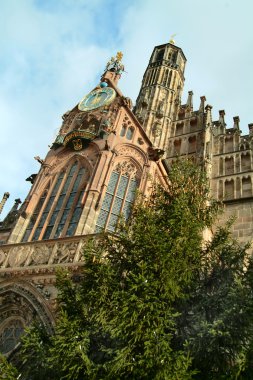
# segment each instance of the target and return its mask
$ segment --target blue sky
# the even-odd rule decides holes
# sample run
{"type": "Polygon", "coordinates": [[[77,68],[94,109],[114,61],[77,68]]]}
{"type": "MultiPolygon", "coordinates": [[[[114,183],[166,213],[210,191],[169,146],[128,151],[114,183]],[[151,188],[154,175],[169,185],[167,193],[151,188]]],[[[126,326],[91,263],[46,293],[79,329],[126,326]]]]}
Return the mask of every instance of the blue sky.
{"type": "Polygon", "coordinates": [[[217,120],[219,109],[225,109],[227,126],[232,128],[233,116],[239,115],[241,120],[241,129],[245,135],[248,131],[247,124],[253,122],[252,98],[253,80],[252,70],[253,64],[253,32],[252,22],[253,6],[252,0],[183,0],[179,1],[161,0],[24,0],[2,0],[0,18],[0,47],[1,51],[0,68],[0,127],[1,131],[0,146],[1,151],[0,170],[0,199],[5,191],[12,193],[7,203],[2,218],[13,204],[15,198],[25,199],[31,184],[24,180],[31,174],[39,171],[39,164],[32,158],[38,155],[44,157],[61,124],[61,115],[76,105],[82,97],[96,85],[108,59],[119,50],[123,51],[126,70],[119,85],[124,94],[135,102],[143,75],[154,46],[167,42],[172,34],[176,33],[176,45],[182,48],[187,58],[186,77],[183,100],[184,102],[190,89],[194,91],[194,107],[198,109],[200,96],[205,95],[208,103],[213,106],[213,119],[217,120]]]}

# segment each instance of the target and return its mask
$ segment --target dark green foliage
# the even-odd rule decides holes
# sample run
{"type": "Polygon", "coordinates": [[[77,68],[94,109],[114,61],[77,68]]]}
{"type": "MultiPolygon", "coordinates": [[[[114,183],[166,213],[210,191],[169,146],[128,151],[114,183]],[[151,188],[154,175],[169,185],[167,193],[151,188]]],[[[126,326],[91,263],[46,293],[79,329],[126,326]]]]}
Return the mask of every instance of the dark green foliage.
{"type": "Polygon", "coordinates": [[[229,235],[229,226],[217,230],[209,242],[203,243],[203,231],[214,224],[218,211],[218,205],[209,199],[208,183],[204,173],[191,162],[179,162],[171,169],[169,192],[157,187],[147,201],[139,196],[128,223],[121,222],[115,235],[102,234],[98,239],[88,241],[84,253],[85,265],[79,282],[73,281],[69,272],[59,272],[57,283],[59,294],[58,298],[60,309],[54,335],[50,338],[37,328],[32,328],[23,341],[23,360],[22,379],[36,379],[87,380],[127,380],[250,379],[253,359],[252,319],[253,299],[252,295],[253,273],[251,259],[246,260],[246,247],[241,247],[229,235]],[[35,368],[39,361],[38,369],[43,375],[38,375],[35,368]]]}
{"type": "Polygon", "coordinates": [[[196,280],[192,283],[187,292],[188,296],[178,305],[181,310],[181,314],[178,320],[178,325],[180,333],[177,339],[180,347],[186,340],[193,357],[193,366],[199,370],[198,379],[231,379],[244,378],[239,376],[246,364],[246,354],[253,336],[252,313],[252,295],[253,283],[249,276],[252,264],[251,259],[247,259],[246,247],[242,247],[230,237],[229,224],[225,227],[218,229],[211,242],[207,243],[202,255],[202,264],[196,275],[196,280]]]}
{"type": "Polygon", "coordinates": [[[13,365],[9,363],[5,357],[1,354],[0,355],[0,379],[11,380],[16,380],[18,375],[18,371],[17,370],[13,365]]]}
{"type": "Polygon", "coordinates": [[[26,334],[23,335],[22,339],[22,343],[20,356],[21,362],[20,367],[21,377],[18,379],[22,379],[31,380],[29,379],[43,380],[45,379],[50,380],[55,378],[54,376],[55,372],[53,366],[50,370],[50,364],[49,351],[51,344],[51,338],[45,330],[44,327],[36,323],[36,324],[26,330],[26,334]]]}

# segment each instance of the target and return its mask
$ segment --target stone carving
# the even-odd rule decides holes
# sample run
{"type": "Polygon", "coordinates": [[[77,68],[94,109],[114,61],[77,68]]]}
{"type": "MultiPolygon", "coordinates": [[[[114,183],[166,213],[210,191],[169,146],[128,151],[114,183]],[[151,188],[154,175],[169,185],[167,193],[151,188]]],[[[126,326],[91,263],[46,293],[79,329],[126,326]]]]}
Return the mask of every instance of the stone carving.
{"type": "Polygon", "coordinates": [[[69,132],[67,131],[69,130],[73,120],[75,116],[75,112],[68,111],[62,116],[63,122],[60,131],[61,135],[63,133],[69,132]]]}
{"type": "Polygon", "coordinates": [[[0,251],[0,264],[1,264],[5,261],[6,255],[6,254],[1,248],[0,251]]]}
{"type": "Polygon", "coordinates": [[[46,245],[38,245],[37,247],[36,245],[32,256],[32,263],[39,264],[47,264],[50,257],[50,251],[48,246],[46,245]]]}
{"type": "Polygon", "coordinates": [[[160,122],[156,122],[153,126],[152,128],[152,132],[154,137],[159,137],[161,135],[162,131],[162,126],[160,122]]]}
{"type": "Polygon", "coordinates": [[[72,243],[62,245],[64,246],[59,246],[54,257],[53,263],[69,263],[73,262],[75,255],[77,251],[78,243],[76,242],[72,243]]]}
{"type": "Polygon", "coordinates": [[[161,157],[162,159],[163,153],[164,155],[164,150],[156,148],[149,147],[151,148],[148,149],[149,159],[151,160],[158,161],[161,157]]]}
{"type": "Polygon", "coordinates": [[[122,155],[134,158],[140,165],[144,165],[146,160],[145,161],[144,154],[141,153],[136,149],[130,146],[124,145],[120,147],[117,150],[118,155],[122,155]]]}
{"type": "Polygon", "coordinates": [[[30,302],[30,307],[37,311],[37,315],[43,323],[49,333],[52,333],[52,321],[44,306],[40,303],[36,295],[30,290],[22,287],[22,286],[14,284],[14,291],[18,293],[21,297],[24,297],[26,303],[30,302]]]}
{"type": "MultiPolygon", "coordinates": [[[[28,321],[32,319],[32,312],[31,314],[29,308],[26,308],[25,316],[24,314],[24,310],[16,306],[21,306],[17,304],[15,299],[15,306],[16,304],[15,311],[15,312],[14,312],[13,308],[9,307],[3,311],[4,310],[1,310],[0,319],[0,323],[7,320],[9,318],[13,317],[13,314],[15,313],[15,316],[20,318],[24,318],[25,322],[30,322],[28,321]]],[[[10,302],[10,299],[9,299],[12,293],[11,294],[9,292],[7,297],[3,297],[3,301],[2,305],[4,306],[8,303],[11,306],[13,306],[13,303],[10,302]]]]}
{"type": "Polygon", "coordinates": [[[133,177],[139,177],[140,175],[141,174],[137,172],[137,168],[134,164],[129,161],[125,161],[117,164],[114,170],[122,174],[123,175],[127,175],[133,177]]]}
{"type": "Polygon", "coordinates": [[[26,260],[30,252],[30,247],[29,247],[22,246],[12,247],[9,253],[8,262],[10,266],[10,267],[14,267],[21,266],[26,260]]]}

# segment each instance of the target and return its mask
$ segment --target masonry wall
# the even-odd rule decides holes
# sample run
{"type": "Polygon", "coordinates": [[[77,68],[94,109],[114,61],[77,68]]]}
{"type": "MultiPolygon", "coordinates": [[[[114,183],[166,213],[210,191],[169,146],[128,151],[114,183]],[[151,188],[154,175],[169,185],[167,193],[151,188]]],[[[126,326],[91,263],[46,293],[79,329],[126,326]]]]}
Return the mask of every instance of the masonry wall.
{"type": "MultiPolygon", "coordinates": [[[[231,217],[235,217],[235,221],[232,227],[232,232],[235,238],[238,238],[240,242],[245,243],[252,241],[253,227],[253,197],[247,199],[243,199],[227,202],[224,203],[225,208],[225,212],[220,219],[220,223],[222,224],[231,217]]],[[[251,252],[253,249],[251,246],[251,252]]]]}

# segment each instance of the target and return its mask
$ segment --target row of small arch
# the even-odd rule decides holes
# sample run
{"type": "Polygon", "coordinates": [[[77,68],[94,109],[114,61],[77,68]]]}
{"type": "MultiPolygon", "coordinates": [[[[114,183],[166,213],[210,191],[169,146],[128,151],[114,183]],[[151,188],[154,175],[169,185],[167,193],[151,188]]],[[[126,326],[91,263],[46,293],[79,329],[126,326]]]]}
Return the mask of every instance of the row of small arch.
{"type": "Polygon", "coordinates": [[[252,180],[250,176],[244,176],[242,177],[236,177],[235,179],[231,178],[232,179],[227,179],[224,181],[220,180],[219,182],[218,189],[218,198],[221,199],[234,199],[236,198],[252,196],[252,180]]]}
{"type": "Polygon", "coordinates": [[[251,159],[250,153],[249,152],[244,154],[243,153],[241,154],[237,157],[234,156],[220,157],[219,162],[219,175],[224,175],[234,174],[235,172],[239,172],[249,170],[252,168],[251,159]],[[235,166],[236,163],[236,168],[235,166]]]}
{"type": "Polygon", "coordinates": [[[246,150],[253,146],[253,144],[247,141],[242,143],[239,141],[234,141],[234,135],[230,135],[225,137],[223,136],[219,138],[219,143],[218,152],[221,153],[232,152],[238,150],[246,150]]]}

